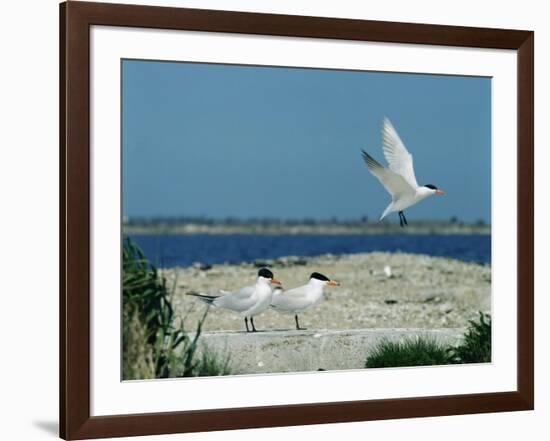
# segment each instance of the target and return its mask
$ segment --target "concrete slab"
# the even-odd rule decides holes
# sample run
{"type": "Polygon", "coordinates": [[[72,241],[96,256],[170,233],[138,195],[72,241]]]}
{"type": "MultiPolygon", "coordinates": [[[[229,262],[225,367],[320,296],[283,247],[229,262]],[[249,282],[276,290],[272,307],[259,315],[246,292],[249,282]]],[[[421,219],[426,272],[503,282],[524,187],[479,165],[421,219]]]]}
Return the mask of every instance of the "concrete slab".
{"type": "Polygon", "coordinates": [[[363,368],[369,352],[383,339],[394,341],[421,337],[434,339],[443,344],[455,345],[461,343],[465,329],[361,329],[359,330],[281,330],[252,333],[240,332],[211,332],[202,334],[199,341],[201,347],[205,347],[222,357],[229,356],[231,369],[234,374],[276,373],[291,372],[356,369],[363,368]]]}

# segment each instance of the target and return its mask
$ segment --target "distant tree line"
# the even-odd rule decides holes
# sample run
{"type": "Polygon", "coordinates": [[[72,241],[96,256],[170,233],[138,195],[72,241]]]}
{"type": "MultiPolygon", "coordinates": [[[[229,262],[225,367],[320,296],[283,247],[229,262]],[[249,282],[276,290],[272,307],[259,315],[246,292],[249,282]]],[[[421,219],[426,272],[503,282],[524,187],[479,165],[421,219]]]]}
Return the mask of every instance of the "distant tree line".
{"type": "MultiPolygon", "coordinates": [[[[124,225],[133,226],[144,226],[142,227],[163,225],[170,226],[175,225],[192,224],[212,226],[219,225],[252,225],[271,226],[275,225],[290,226],[309,225],[307,226],[324,225],[355,225],[368,223],[370,220],[368,216],[364,215],[359,218],[351,219],[340,219],[335,216],[323,219],[319,219],[308,217],[297,219],[283,219],[275,217],[252,217],[242,218],[231,216],[223,218],[215,218],[204,216],[163,216],[141,217],[132,217],[124,216],[123,221],[124,225]]],[[[480,219],[473,222],[461,221],[457,216],[453,216],[447,220],[416,220],[416,224],[449,224],[462,226],[466,225],[487,226],[486,220],[480,219]]],[[[386,218],[381,223],[389,222],[386,218]]],[[[376,218],[372,221],[377,223],[376,218]]]]}

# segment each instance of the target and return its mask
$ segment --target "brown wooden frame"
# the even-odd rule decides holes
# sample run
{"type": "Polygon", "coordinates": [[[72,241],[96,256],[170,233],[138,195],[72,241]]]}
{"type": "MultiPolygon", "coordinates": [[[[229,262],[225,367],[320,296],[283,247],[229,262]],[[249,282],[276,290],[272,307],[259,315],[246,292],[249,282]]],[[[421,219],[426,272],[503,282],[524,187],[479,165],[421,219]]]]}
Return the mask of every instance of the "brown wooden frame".
{"type": "Polygon", "coordinates": [[[533,274],[534,194],[534,33],[524,31],[341,19],[111,4],[71,1],[60,5],[60,434],[64,439],[76,439],[312,424],[504,411],[534,409],[534,278],[533,274]],[[518,186],[517,237],[518,253],[517,320],[518,390],[506,392],[445,396],[309,404],[90,417],[90,306],[89,302],[90,266],[89,67],[89,30],[91,25],[123,26],[285,36],[508,49],[518,50],[518,186]]]}

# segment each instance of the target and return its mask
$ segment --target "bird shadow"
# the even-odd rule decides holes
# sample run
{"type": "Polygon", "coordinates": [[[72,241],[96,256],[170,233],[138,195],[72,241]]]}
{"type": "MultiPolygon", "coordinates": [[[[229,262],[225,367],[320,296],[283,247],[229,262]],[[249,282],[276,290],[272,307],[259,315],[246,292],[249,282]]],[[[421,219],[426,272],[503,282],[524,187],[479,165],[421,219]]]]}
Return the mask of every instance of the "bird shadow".
{"type": "Polygon", "coordinates": [[[57,435],[58,435],[58,432],[59,426],[57,421],[34,421],[33,424],[35,427],[39,428],[45,432],[50,434],[57,435]]]}

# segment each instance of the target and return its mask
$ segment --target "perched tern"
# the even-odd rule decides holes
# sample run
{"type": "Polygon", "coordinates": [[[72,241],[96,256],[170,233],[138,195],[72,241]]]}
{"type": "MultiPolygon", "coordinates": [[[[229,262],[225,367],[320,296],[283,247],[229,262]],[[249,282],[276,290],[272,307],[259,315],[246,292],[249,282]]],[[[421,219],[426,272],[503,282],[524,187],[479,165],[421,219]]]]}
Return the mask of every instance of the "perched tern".
{"type": "Polygon", "coordinates": [[[244,317],[247,332],[251,332],[248,325],[248,319],[250,318],[253,333],[257,331],[254,324],[253,317],[259,314],[269,307],[273,296],[273,290],[272,285],[280,285],[279,281],[275,279],[273,274],[268,268],[263,268],[258,271],[258,276],[255,284],[241,289],[239,291],[231,292],[221,290],[219,295],[211,295],[193,292],[187,294],[196,297],[207,304],[231,310],[239,314],[244,317]]]}
{"type": "Polygon", "coordinates": [[[362,150],[363,158],[367,165],[370,172],[377,178],[392,197],[392,201],[384,211],[379,220],[381,220],[387,215],[393,212],[398,212],[401,226],[408,225],[403,210],[415,204],[432,195],[442,195],[445,193],[432,184],[419,186],[416,179],[413,166],[413,158],[406,148],[389,119],[385,118],[383,124],[382,136],[383,140],[383,152],[388,164],[387,168],[383,166],[367,153],[362,150]]]}
{"type": "Polygon", "coordinates": [[[304,330],[307,328],[301,328],[298,319],[298,314],[317,303],[322,297],[324,287],[328,285],[339,285],[339,283],[319,273],[315,272],[311,274],[309,282],[305,285],[285,291],[281,289],[275,289],[271,303],[271,307],[276,311],[285,314],[294,314],[296,326],[296,330],[304,330]]]}

